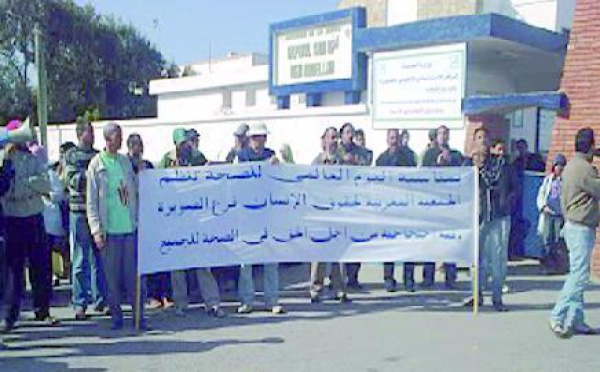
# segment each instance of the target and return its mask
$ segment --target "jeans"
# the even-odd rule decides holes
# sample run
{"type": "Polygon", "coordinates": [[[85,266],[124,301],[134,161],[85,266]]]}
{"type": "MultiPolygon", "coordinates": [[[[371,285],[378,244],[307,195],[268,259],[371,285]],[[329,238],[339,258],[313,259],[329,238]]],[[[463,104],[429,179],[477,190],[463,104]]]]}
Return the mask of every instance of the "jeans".
{"type": "MultiPolygon", "coordinates": [[[[320,262],[316,262],[311,265],[311,278],[310,293],[312,298],[318,297],[323,290],[324,284],[324,279],[326,276],[327,263],[320,262]]],[[[330,263],[331,268],[329,276],[332,289],[335,296],[340,297],[346,295],[346,285],[343,279],[342,268],[344,264],[338,263],[330,263]]]]}
{"type": "Polygon", "coordinates": [[[72,269],[72,305],[76,308],[86,309],[89,303],[90,299],[95,307],[105,306],[106,302],[106,279],[99,250],[96,247],[90,232],[85,213],[78,213],[70,212],[70,222],[72,269]]]}
{"type": "Polygon", "coordinates": [[[564,220],[562,216],[546,215],[546,222],[543,227],[542,235],[543,247],[542,257],[544,258],[548,256],[550,247],[553,244],[559,242],[560,238],[560,233],[564,224],[564,220]]]}
{"type": "MultiPolygon", "coordinates": [[[[435,281],[435,263],[428,262],[423,264],[423,282],[428,285],[432,285],[435,281]]],[[[455,263],[444,263],[445,279],[445,283],[449,285],[453,285],[456,281],[457,277],[457,267],[455,263]]]]}
{"type": "Polygon", "coordinates": [[[132,307],[134,315],[137,307],[140,306],[140,314],[143,319],[143,297],[144,290],[142,285],[141,291],[140,302],[136,304],[135,298],[136,294],[137,249],[136,244],[135,234],[107,234],[105,247],[100,251],[102,260],[105,268],[108,287],[107,298],[113,322],[122,322],[123,317],[121,307],[121,302],[128,302],[132,307]],[[124,293],[126,297],[125,301],[121,298],[124,293]]]}
{"type": "Polygon", "coordinates": [[[479,286],[478,290],[481,295],[488,279],[491,275],[492,287],[492,301],[494,305],[502,305],[502,289],[506,275],[508,240],[507,230],[510,226],[510,217],[499,217],[489,222],[485,222],[480,225],[479,258],[479,286]]]}
{"type": "Polygon", "coordinates": [[[361,267],[361,263],[347,263],[345,264],[345,268],[347,279],[347,283],[350,285],[354,285],[360,282],[358,280],[359,272],[361,267]]]}
{"type": "Polygon", "coordinates": [[[565,327],[575,328],[584,324],[584,291],[589,279],[590,273],[590,262],[595,240],[595,229],[584,225],[574,223],[567,221],[564,228],[564,235],[567,246],[569,250],[570,266],[570,270],[556,304],[552,312],[552,321],[565,327]]]}
{"type": "MultiPolygon", "coordinates": [[[[264,264],[263,276],[264,296],[266,305],[271,307],[278,305],[279,278],[278,269],[278,264],[264,264]]],[[[255,293],[252,271],[253,265],[242,265],[240,269],[238,285],[238,291],[242,304],[251,305],[253,304],[255,293]]]]}
{"type": "MultiPolygon", "coordinates": [[[[198,268],[191,271],[196,274],[201,293],[207,310],[211,308],[220,306],[220,298],[218,285],[209,268],[198,268]]],[[[173,299],[177,308],[184,309],[188,308],[188,281],[186,277],[186,270],[179,270],[171,273],[171,281],[173,293],[173,299]]]]}
{"type": "Polygon", "coordinates": [[[5,287],[5,302],[8,308],[5,317],[7,323],[13,324],[18,320],[24,288],[23,276],[26,259],[29,263],[30,278],[32,290],[34,312],[37,318],[45,318],[49,316],[50,300],[52,293],[51,255],[46,239],[44,224],[42,214],[28,217],[6,217],[6,249],[7,281],[5,287]]]}
{"type": "MultiPolygon", "coordinates": [[[[405,262],[403,265],[403,281],[406,287],[410,287],[414,286],[414,275],[415,263],[409,262],[405,262]]],[[[384,265],[384,282],[390,281],[394,280],[395,264],[394,262],[385,262],[384,265]]]]}

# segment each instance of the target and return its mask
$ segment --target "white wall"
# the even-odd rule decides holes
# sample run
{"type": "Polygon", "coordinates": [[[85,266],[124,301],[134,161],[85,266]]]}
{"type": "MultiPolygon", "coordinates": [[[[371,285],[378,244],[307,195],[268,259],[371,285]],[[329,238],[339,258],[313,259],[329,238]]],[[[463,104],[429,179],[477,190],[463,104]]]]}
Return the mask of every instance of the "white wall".
{"type": "Polygon", "coordinates": [[[550,30],[559,32],[564,28],[570,28],[572,23],[573,11],[576,0],[484,0],[482,8],[484,14],[493,12],[509,16],[515,18],[532,25],[550,30]]]}
{"type": "Polygon", "coordinates": [[[413,22],[418,20],[418,0],[388,0],[387,21],[387,25],[390,26],[407,23],[413,22]]]}

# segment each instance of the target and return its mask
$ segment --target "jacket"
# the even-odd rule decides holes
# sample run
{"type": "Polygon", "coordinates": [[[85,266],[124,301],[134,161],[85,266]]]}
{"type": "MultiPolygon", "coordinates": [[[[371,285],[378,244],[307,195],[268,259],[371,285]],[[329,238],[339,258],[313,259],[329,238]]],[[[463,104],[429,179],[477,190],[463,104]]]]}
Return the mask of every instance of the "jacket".
{"type": "Polygon", "coordinates": [[[586,159],[586,154],[580,153],[576,153],[574,159],[568,162],[563,171],[562,177],[561,204],[565,220],[585,225],[592,228],[596,227],[600,221],[600,212],[598,204],[600,200],[600,180],[596,168],[586,159]]]}
{"type": "Polygon", "coordinates": [[[65,155],[65,181],[69,195],[69,207],[72,212],[84,212],[86,203],[86,172],[92,158],[98,154],[98,150],[91,148],[84,148],[78,146],[68,151],[65,155]]]}
{"type": "Polygon", "coordinates": [[[30,217],[42,213],[44,209],[44,204],[41,196],[50,194],[51,188],[49,179],[44,165],[33,155],[27,151],[17,149],[11,154],[6,156],[11,160],[15,172],[13,181],[9,189],[2,199],[5,217],[30,217]]]}
{"type": "MultiPolygon", "coordinates": [[[[99,153],[91,161],[87,170],[87,179],[86,183],[87,187],[87,192],[86,209],[89,227],[92,235],[102,234],[106,236],[108,220],[108,210],[106,197],[106,193],[108,188],[107,171],[99,153]]],[[[123,170],[129,197],[128,208],[134,230],[137,230],[137,180],[130,161],[127,156],[121,154],[117,154],[117,159],[123,170]]]]}
{"type": "Polygon", "coordinates": [[[538,191],[537,200],[536,202],[539,213],[537,231],[540,236],[542,235],[545,229],[547,222],[547,214],[542,211],[546,205],[548,197],[550,193],[552,182],[554,179],[554,175],[550,174],[545,177],[538,191]]]}

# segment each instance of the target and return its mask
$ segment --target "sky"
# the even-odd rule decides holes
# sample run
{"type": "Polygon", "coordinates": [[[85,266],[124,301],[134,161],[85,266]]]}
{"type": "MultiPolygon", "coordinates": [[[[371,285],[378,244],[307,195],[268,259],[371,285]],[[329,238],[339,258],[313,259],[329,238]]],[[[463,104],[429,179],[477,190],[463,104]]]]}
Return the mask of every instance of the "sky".
{"type": "Polygon", "coordinates": [[[91,4],[99,14],[105,15],[114,14],[124,22],[132,25],[157,46],[167,61],[182,65],[208,59],[209,53],[214,58],[225,56],[229,52],[255,52],[267,54],[268,50],[268,28],[271,23],[335,10],[339,0],[125,0],[74,0],[79,5],[91,4]]]}

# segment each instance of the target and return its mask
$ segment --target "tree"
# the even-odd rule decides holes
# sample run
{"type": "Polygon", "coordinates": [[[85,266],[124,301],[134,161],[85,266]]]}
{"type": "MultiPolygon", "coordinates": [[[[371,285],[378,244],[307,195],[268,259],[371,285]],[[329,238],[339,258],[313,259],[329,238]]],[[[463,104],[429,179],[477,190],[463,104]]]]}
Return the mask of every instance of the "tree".
{"type": "Polygon", "coordinates": [[[156,115],[156,100],[148,94],[148,84],[150,80],[160,77],[165,68],[165,62],[160,52],[131,26],[122,23],[112,16],[106,17],[97,14],[92,6],[79,7],[71,0],[0,0],[0,88],[13,88],[12,96],[0,99],[0,116],[32,111],[30,71],[33,64],[33,29],[37,23],[43,32],[45,56],[48,80],[49,122],[70,122],[87,111],[99,110],[103,119],[148,116],[156,115]]]}

